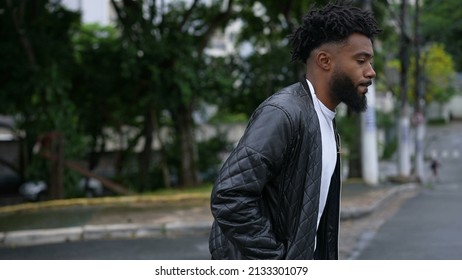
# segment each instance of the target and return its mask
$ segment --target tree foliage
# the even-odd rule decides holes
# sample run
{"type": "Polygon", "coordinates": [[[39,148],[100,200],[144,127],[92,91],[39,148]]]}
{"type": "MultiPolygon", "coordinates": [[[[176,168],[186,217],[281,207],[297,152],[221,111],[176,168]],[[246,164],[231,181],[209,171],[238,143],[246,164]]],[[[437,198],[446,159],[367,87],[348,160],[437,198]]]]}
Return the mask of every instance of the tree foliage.
{"type": "MultiPolygon", "coordinates": [[[[153,134],[155,127],[159,128],[157,121],[162,119],[163,112],[168,112],[174,133],[171,139],[179,149],[175,162],[180,163],[177,168],[182,186],[193,186],[199,182],[197,175],[197,148],[195,142],[193,113],[203,101],[213,99],[213,96],[226,92],[226,87],[231,84],[227,79],[225,73],[215,66],[221,63],[203,54],[214,33],[227,26],[230,20],[234,4],[233,0],[225,2],[219,1],[170,1],[158,3],[154,1],[127,1],[110,1],[117,13],[117,23],[122,32],[121,40],[126,52],[131,58],[127,66],[127,73],[134,86],[133,93],[138,99],[137,106],[144,119],[143,128],[145,143],[141,156],[140,167],[141,186],[147,186],[147,181],[151,166],[153,134]]],[[[164,165],[165,177],[169,173],[164,165]]],[[[163,157],[168,157],[167,153],[163,151],[163,157]]]]}
{"type": "Polygon", "coordinates": [[[424,37],[426,41],[433,41],[441,43],[446,47],[448,52],[453,56],[456,68],[457,71],[462,71],[462,9],[460,9],[460,1],[456,0],[447,0],[443,1],[435,0],[424,0],[422,8],[422,29],[424,37]]]}
{"type": "Polygon", "coordinates": [[[448,102],[455,93],[453,85],[455,74],[455,67],[451,55],[446,52],[444,46],[440,44],[435,43],[430,45],[429,49],[425,53],[423,58],[425,75],[427,77],[425,85],[426,94],[425,97],[427,102],[435,101],[441,103],[448,102]]]}
{"type": "MultiPolygon", "coordinates": [[[[15,117],[20,130],[24,131],[26,145],[24,166],[29,167],[23,170],[24,179],[46,180],[48,172],[42,159],[32,154],[32,148],[41,135],[48,132],[58,132],[64,135],[66,139],[65,157],[70,158],[77,157],[82,151],[82,136],[79,132],[77,108],[69,97],[69,91],[72,85],[70,71],[74,66],[71,35],[79,23],[79,14],[65,9],[59,5],[42,0],[33,1],[0,1],[0,8],[0,62],[0,100],[2,104],[1,113],[11,115],[15,117]]],[[[74,180],[72,174],[68,174],[66,187],[72,188],[74,180]]]]}
{"type": "MultiPolygon", "coordinates": [[[[107,151],[106,143],[110,141],[118,143],[123,136],[119,133],[109,133],[122,131],[125,126],[133,127],[134,132],[137,126],[136,117],[140,111],[134,106],[127,106],[134,98],[132,89],[133,85],[126,70],[129,60],[125,60],[126,54],[123,50],[120,38],[116,29],[110,26],[100,26],[96,24],[83,25],[73,34],[74,56],[76,64],[73,70],[73,86],[70,93],[72,101],[78,108],[80,124],[83,134],[87,136],[88,148],[87,152],[88,168],[92,171],[98,164],[100,156],[107,151]]],[[[117,159],[114,165],[115,177],[120,177],[127,161],[127,156],[133,149],[134,144],[116,146],[120,149],[117,159]]],[[[132,133],[135,135],[126,134],[127,143],[135,143],[139,138],[139,133],[132,133]]]]}
{"type": "MultiPolygon", "coordinates": [[[[446,52],[442,44],[434,43],[428,46],[423,53],[421,59],[421,64],[424,69],[425,85],[424,90],[426,103],[435,101],[438,102],[448,102],[455,92],[453,88],[453,81],[455,73],[454,63],[451,55],[446,52]]],[[[415,87],[415,75],[409,75],[409,79],[408,100],[412,103],[415,99],[414,91],[415,87]]],[[[398,60],[394,59],[387,62],[387,67],[391,73],[396,73],[400,71],[400,64],[398,60]]],[[[415,73],[415,58],[411,59],[409,73],[415,73]]],[[[395,95],[399,93],[398,85],[392,85],[390,88],[395,95]]]]}

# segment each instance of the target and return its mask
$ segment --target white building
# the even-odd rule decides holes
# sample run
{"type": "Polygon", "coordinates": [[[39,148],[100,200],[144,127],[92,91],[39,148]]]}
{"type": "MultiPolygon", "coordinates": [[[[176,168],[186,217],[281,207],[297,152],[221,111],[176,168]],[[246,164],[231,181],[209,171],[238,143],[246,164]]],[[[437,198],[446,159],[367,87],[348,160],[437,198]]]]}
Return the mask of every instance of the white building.
{"type": "Polygon", "coordinates": [[[75,11],[80,11],[82,15],[82,21],[85,23],[98,23],[102,25],[108,25],[113,23],[116,15],[110,0],[62,0],[62,4],[68,8],[75,11]]]}

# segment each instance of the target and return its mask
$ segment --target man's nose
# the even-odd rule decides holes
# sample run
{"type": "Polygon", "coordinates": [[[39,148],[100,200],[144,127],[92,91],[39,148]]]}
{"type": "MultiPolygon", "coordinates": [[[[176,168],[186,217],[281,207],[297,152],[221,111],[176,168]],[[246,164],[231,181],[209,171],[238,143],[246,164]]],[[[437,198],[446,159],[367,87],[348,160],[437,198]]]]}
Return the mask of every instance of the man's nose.
{"type": "Polygon", "coordinates": [[[366,71],[365,76],[368,78],[372,79],[376,77],[376,73],[374,69],[373,68],[372,64],[369,64],[369,66],[367,70],[366,71]]]}

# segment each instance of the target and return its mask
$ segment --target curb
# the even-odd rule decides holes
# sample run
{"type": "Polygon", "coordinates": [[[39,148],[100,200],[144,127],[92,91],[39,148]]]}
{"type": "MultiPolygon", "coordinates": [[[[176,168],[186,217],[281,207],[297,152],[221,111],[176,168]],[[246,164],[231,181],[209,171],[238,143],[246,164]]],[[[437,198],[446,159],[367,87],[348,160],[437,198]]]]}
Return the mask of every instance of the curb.
{"type": "Polygon", "coordinates": [[[372,204],[368,206],[362,207],[351,207],[342,209],[340,217],[341,220],[356,219],[366,216],[373,212],[377,209],[382,206],[392,198],[403,192],[415,190],[419,186],[415,183],[409,183],[407,184],[401,185],[393,188],[388,191],[386,195],[379,200],[372,204]]]}
{"type": "MultiPolygon", "coordinates": [[[[17,231],[5,232],[0,232],[0,247],[6,247],[25,246],[49,244],[78,241],[82,241],[108,239],[124,239],[147,238],[172,237],[199,234],[207,234],[210,230],[213,221],[207,221],[203,220],[194,222],[176,221],[160,225],[138,224],[121,224],[99,225],[88,225],[76,227],[17,231]]],[[[357,219],[370,214],[383,205],[392,198],[403,192],[415,190],[419,186],[415,183],[411,183],[395,187],[389,190],[385,196],[371,205],[364,207],[354,207],[341,209],[340,218],[342,220],[357,219]]]]}
{"type": "Polygon", "coordinates": [[[197,223],[176,221],[162,225],[128,224],[94,225],[87,225],[79,227],[62,228],[16,231],[0,233],[0,247],[9,247],[28,246],[80,241],[122,239],[151,238],[168,237],[172,237],[196,234],[203,234],[208,233],[211,227],[211,222],[199,222],[197,223]]]}

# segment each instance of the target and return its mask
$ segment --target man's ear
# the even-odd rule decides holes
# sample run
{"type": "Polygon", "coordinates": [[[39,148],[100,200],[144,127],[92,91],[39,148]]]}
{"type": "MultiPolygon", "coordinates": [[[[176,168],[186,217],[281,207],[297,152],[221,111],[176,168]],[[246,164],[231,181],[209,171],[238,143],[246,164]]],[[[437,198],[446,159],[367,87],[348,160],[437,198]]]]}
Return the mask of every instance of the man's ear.
{"type": "Polygon", "coordinates": [[[315,56],[316,63],[320,68],[326,71],[328,71],[331,69],[332,65],[332,55],[328,52],[324,50],[320,50],[320,51],[316,53],[316,58],[315,56]]]}

